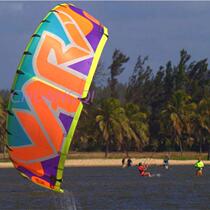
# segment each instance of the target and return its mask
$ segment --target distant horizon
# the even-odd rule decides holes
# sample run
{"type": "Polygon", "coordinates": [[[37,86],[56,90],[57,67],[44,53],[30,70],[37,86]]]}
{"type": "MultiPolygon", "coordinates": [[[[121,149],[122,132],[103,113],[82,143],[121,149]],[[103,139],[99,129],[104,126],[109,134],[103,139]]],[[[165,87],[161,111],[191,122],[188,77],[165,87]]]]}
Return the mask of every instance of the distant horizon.
{"type": "MultiPolygon", "coordinates": [[[[142,57],[149,56],[148,64],[152,67],[154,73],[158,70],[160,66],[171,60],[173,64],[177,64],[180,50],[185,49],[192,56],[191,60],[209,59],[210,51],[210,27],[208,27],[208,21],[210,18],[210,2],[118,2],[78,2],[72,2],[77,6],[82,8],[101,21],[109,30],[109,40],[102,54],[101,59],[104,63],[106,69],[111,62],[112,54],[115,48],[119,49],[130,58],[129,62],[125,65],[126,69],[119,78],[119,82],[123,83],[127,82],[128,77],[132,74],[133,68],[138,56],[141,55],[142,57]]],[[[23,52],[29,41],[30,37],[40,22],[52,7],[61,2],[0,2],[0,22],[2,26],[0,45],[1,43],[0,53],[2,62],[0,67],[1,71],[0,89],[10,89],[14,78],[17,67],[23,52]]]]}

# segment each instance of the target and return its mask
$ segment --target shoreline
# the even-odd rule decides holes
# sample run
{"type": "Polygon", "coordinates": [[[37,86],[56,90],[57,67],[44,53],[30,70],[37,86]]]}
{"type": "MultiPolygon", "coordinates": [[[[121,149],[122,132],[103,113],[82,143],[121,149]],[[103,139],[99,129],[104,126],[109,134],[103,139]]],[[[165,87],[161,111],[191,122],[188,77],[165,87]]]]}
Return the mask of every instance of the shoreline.
{"type": "MultiPolygon", "coordinates": [[[[102,159],[96,158],[98,159],[67,159],[65,162],[65,167],[113,167],[120,167],[122,166],[121,161],[123,159],[108,159],[100,158],[102,159]]],[[[133,164],[133,165],[137,165],[140,162],[145,162],[146,164],[153,165],[163,165],[163,161],[162,159],[158,159],[138,158],[132,158],[133,164]]],[[[193,166],[197,160],[169,160],[169,165],[191,165],[193,166]]],[[[10,162],[0,162],[0,168],[13,168],[13,164],[10,162]]],[[[203,161],[205,165],[210,165],[210,161],[205,160],[203,161]]]]}

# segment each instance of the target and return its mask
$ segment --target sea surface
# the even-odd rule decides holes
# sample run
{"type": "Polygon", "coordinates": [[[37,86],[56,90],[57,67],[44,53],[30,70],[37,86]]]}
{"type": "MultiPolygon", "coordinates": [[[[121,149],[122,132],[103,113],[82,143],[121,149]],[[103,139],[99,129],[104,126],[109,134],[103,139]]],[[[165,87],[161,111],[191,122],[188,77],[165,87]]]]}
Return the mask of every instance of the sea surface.
{"type": "Polygon", "coordinates": [[[152,173],[160,175],[149,178],[147,177],[140,177],[136,167],[129,168],[109,167],[66,168],[64,172],[64,181],[63,186],[65,190],[64,194],[52,192],[35,185],[22,177],[17,173],[15,169],[0,169],[0,210],[5,210],[9,209],[16,210],[62,210],[60,209],[69,210],[210,210],[210,166],[205,167],[203,177],[195,177],[193,166],[173,166],[168,170],[155,166],[150,168],[152,173]]]}

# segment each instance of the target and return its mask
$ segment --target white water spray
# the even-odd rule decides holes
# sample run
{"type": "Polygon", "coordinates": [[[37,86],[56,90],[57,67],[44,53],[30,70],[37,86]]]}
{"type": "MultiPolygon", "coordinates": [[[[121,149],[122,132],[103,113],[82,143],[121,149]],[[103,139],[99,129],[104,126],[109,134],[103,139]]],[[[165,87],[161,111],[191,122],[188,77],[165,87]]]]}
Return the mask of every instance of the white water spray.
{"type": "Polygon", "coordinates": [[[65,191],[65,192],[61,194],[56,194],[58,193],[54,194],[54,196],[55,206],[59,208],[57,209],[68,210],[82,210],[75,198],[72,192],[70,192],[66,190],[65,191]]]}

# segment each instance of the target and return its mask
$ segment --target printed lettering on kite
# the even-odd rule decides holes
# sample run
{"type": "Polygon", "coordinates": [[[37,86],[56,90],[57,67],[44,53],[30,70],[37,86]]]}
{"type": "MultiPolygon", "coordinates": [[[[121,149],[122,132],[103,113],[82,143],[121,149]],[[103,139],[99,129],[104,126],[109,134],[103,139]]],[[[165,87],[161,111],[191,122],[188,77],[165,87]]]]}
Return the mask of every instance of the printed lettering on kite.
{"type": "Polygon", "coordinates": [[[96,68],[99,59],[105,44],[108,38],[108,30],[96,19],[86,12],[70,4],[60,4],[51,10],[42,21],[31,38],[25,50],[17,71],[11,92],[11,99],[8,107],[7,130],[9,154],[15,168],[25,177],[29,179],[33,182],[46,188],[59,192],[63,192],[61,186],[65,161],[70,145],[83,105],[81,99],[87,97],[88,93],[96,68]]]}

